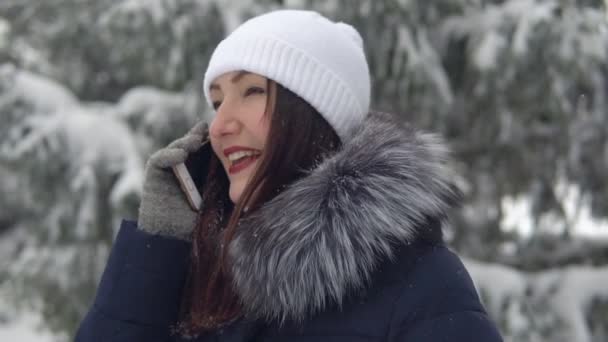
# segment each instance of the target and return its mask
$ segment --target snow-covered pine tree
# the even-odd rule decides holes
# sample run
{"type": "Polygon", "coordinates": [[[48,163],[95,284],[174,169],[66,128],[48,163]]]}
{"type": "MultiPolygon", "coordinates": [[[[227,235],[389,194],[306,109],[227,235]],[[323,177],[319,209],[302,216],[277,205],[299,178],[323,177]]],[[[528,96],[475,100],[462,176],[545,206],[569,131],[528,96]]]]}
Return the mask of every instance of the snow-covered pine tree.
{"type": "MultiPolygon", "coordinates": [[[[212,49],[224,34],[224,25],[215,1],[181,0],[100,0],[96,1],[62,0],[58,1],[9,1],[0,3],[0,16],[10,23],[12,34],[22,45],[26,43],[38,54],[51,61],[51,67],[36,70],[68,86],[80,99],[94,101],[116,101],[126,90],[139,85],[148,85],[170,90],[182,90],[185,84],[193,80],[199,81],[212,49]]],[[[26,61],[22,59],[15,62],[19,66],[38,68],[31,65],[23,65],[26,61]]]]}
{"type": "Polygon", "coordinates": [[[30,288],[21,298],[41,299],[51,326],[70,332],[86,308],[113,233],[110,221],[133,212],[137,204],[135,185],[147,154],[185,131],[203,112],[200,102],[200,80],[210,52],[222,35],[250,16],[282,6],[313,9],[354,24],[364,36],[374,84],[374,108],[399,112],[407,122],[443,133],[452,147],[466,201],[448,233],[451,243],[461,254],[486,262],[466,261],[488,306],[509,341],[601,341],[607,327],[605,290],[594,286],[606,279],[606,242],[580,238],[571,228],[588,207],[596,217],[608,217],[608,184],[604,175],[608,164],[606,115],[608,33],[606,3],[602,0],[229,0],[27,1],[0,1],[0,58],[15,66],[2,66],[0,97],[1,204],[10,210],[0,212],[1,241],[26,248],[1,248],[16,262],[0,265],[0,273],[30,288]],[[504,229],[505,202],[521,198],[530,198],[529,210],[534,218],[528,236],[504,229]],[[82,134],[91,122],[114,127],[111,138],[121,131],[130,152],[120,157],[106,136],[82,134]],[[13,92],[10,75],[37,80],[34,84],[53,84],[42,91],[13,92]],[[93,157],[61,158],[60,150],[78,145],[90,147],[93,157]],[[59,279],[79,268],[88,268],[81,278],[59,279]],[[69,292],[78,293],[79,301],[65,307],[69,292]],[[113,158],[128,162],[90,163],[113,158]],[[67,88],[30,72],[56,79],[67,88]],[[44,253],[32,254],[32,246],[42,248],[44,253]],[[83,248],[82,260],[72,258],[83,248]]]}

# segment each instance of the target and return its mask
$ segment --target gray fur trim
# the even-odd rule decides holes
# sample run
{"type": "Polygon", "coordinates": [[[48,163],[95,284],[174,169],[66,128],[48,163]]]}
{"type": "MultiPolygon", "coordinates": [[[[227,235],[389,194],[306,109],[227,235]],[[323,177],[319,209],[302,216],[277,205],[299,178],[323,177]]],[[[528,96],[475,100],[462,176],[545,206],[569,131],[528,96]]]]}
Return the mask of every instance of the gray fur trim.
{"type": "Polygon", "coordinates": [[[427,216],[443,218],[457,197],[445,164],[447,151],[435,136],[415,131],[404,125],[396,123],[389,114],[372,113],[361,126],[353,130],[341,150],[325,160],[308,175],[287,188],[275,198],[243,220],[229,249],[234,285],[247,312],[254,317],[283,321],[287,319],[299,321],[321,311],[332,303],[341,305],[351,291],[364,288],[380,261],[393,257],[394,242],[410,243],[416,239],[417,231],[427,216]]]}

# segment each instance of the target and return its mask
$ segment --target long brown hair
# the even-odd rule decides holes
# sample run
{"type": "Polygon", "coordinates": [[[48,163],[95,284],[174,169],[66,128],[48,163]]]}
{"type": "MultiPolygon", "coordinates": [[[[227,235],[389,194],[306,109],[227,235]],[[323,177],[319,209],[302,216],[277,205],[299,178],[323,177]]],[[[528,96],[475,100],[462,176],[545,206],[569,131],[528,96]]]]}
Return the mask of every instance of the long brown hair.
{"type": "Polygon", "coordinates": [[[192,335],[216,329],[242,316],[243,312],[232,285],[229,268],[227,264],[226,251],[236,231],[240,219],[274,197],[291,183],[302,177],[322,160],[324,156],[337,150],[341,144],[340,139],[329,124],[316,110],[300,97],[275,82],[267,80],[267,99],[265,115],[270,121],[269,133],[259,165],[237,203],[233,205],[228,196],[229,182],[220,162],[214,154],[211,159],[209,172],[203,191],[203,204],[193,236],[190,270],[184,291],[181,309],[181,319],[177,331],[184,335],[192,335]]]}

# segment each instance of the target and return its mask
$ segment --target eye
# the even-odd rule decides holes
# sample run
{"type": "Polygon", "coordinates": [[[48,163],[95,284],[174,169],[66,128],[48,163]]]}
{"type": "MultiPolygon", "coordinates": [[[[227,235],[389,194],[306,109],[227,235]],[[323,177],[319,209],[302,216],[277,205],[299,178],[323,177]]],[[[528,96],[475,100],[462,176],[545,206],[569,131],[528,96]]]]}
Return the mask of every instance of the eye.
{"type": "Polygon", "coordinates": [[[218,109],[221,104],[221,101],[213,101],[212,104],[213,109],[216,110],[218,109]]]}
{"type": "Polygon", "coordinates": [[[244,96],[247,96],[257,94],[263,94],[267,91],[265,89],[260,87],[254,86],[250,87],[245,91],[245,92],[244,96]]]}

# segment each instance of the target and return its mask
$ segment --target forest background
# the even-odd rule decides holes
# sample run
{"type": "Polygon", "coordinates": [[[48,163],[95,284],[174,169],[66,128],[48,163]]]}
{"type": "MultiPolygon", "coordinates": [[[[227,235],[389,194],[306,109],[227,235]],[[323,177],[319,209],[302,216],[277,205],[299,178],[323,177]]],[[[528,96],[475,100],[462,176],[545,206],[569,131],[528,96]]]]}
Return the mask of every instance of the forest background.
{"type": "Polygon", "coordinates": [[[608,341],[608,3],[603,0],[123,0],[1,0],[0,5],[0,337],[30,329],[30,341],[70,340],[92,299],[121,218],[136,218],[145,159],[154,151],[185,133],[194,122],[210,117],[201,92],[202,75],[215,45],[241,22],[257,14],[281,7],[312,9],[354,25],[364,38],[373,81],[373,108],[399,113],[404,121],[442,135],[449,144],[465,202],[446,229],[449,245],[464,258],[487,308],[507,341],[608,341]]]}

